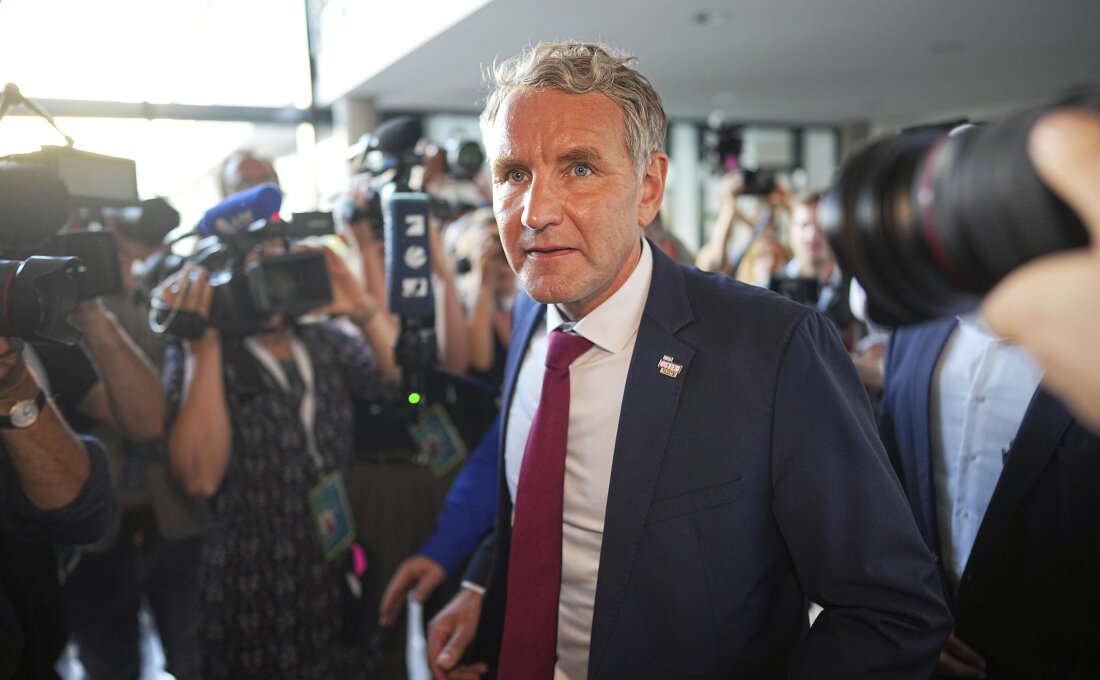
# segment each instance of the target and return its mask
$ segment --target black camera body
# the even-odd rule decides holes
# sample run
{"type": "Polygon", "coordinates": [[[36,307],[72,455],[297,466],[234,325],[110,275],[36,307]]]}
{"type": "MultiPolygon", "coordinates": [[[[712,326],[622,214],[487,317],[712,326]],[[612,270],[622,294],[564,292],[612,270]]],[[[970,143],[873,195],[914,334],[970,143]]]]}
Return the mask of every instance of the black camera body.
{"type": "Polygon", "coordinates": [[[26,340],[73,344],[80,336],[65,320],[78,301],[116,292],[122,287],[114,235],[103,231],[58,234],[69,218],[70,209],[119,205],[132,199],[136,204],[136,182],[132,171],[133,161],[79,151],[66,147],[46,147],[40,152],[0,158],[0,258],[0,277],[0,336],[22,338],[26,340]],[[77,187],[75,195],[68,187],[77,187]]]}
{"type": "Polygon", "coordinates": [[[287,250],[294,240],[334,233],[331,213],[295,213],[290,222],[272,218],[256,221],[245,231],[233,235],[207,237],[199,243],[194,254],[187,258],[176,255],[167,256],[158,266],[149,266],[147,275],[159,280],[179,270],[187,260],[192,260],[208,269],[212,292],[211,307],[207,318],[153,301],[155,331],[184,339],[198,339],[209,325],[228,337],[245,336],[259,331],[272,316],[281,314],[295,318],[332,302],[332,292],[328,268],[323,253],[315,251],[290,252],[264,255],[262,251],[263,241],[273,238],[281,239],[287,250]]]}

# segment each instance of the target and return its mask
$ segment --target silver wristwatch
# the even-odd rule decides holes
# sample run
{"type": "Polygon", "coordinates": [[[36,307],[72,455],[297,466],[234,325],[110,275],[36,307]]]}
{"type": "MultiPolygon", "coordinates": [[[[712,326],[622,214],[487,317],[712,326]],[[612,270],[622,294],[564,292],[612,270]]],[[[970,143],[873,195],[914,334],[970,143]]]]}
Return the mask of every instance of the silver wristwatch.
{"type": "Polygon", "coordinates": [[[0,428],[8,428],[23,429],[29,427],[35,423],[46,401],[46,393],[40,389],[34,400],[22,400],[15,403],[6,415],[0,415],[0,428]]]}

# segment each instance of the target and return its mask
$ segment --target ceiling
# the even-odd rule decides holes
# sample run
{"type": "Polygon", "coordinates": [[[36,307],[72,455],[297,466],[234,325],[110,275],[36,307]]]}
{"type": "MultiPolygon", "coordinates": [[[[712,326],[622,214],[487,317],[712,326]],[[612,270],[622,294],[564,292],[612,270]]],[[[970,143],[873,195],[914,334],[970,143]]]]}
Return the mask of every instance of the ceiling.
{"type": "Polygon", "coordinates": [[[1084,82],[1100,83],[1100,0],[659,0],[494,0],[360,84],[351,95],[372,98],[378,111],[478,111],[485,95],[480,73],[496,59],[506,58],[541,40],[599,39],[639,56],[638,67],[653,81],[671,118],[703,120],[714,113],[738,122],[909,123],[945,117],[992,115],[1084,82]]]}

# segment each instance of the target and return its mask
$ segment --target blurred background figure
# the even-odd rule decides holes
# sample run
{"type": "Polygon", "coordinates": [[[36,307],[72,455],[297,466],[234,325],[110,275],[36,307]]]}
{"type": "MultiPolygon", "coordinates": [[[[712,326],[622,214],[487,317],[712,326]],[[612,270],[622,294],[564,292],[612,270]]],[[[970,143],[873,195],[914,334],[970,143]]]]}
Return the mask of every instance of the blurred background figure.
{"type": "Polygon", "coordinates": [[[279,179],[272,162],[250,150],[239,150],[230,155],[223,163],[220,175],[220,192],[222,199],[265,183],[279,184],[279,179]]]}
{"type": "Polygon", "coordinates": [[[517,291],[517,280],[505,257],[492,208],[484,207],[469,214],[466,224],[457,240],[455,254],[461,271],[459,285],[466,304],[467,324],[467,344],[469,355],[469,375],[490,384],[499,390],[503,379],[503,364],[508,345],[511,339],[511,307],[517,291]]]}
{"type": "Polygon", "coordinates": [[[1100,623],[1096,618],[1097,587],[1094,579],[1100,563],[1100,439],[1077,422],[1062,403],[1040,385],[1044,371],[1024,349],[995,335],[978,315],[972,314],[899,329],[891,336],[886,364],[886,390],[880,417],[880,431],[925,540],[935,553],[954,618],[954,632],[940,655],[937,678],[1092,678],[1100,676],[1100,623]]]}
{"type": "Polygon", "coordinates": [[[736,273],[735,278],[740,281],[761,287],[767,288],[770,284],[772,277],[784,271],[792,257],[791,249],[773,235],[760,234],[749,246],[741,257],[736,273]]]}
{"type": "Polygon", "coordinates": [[[653,242],[655,246],[677,262],[683,264],[691,264],[695,261],[695,257],[681,239],[667,229],[664,224],[664,219],[660,211],[644,229],[645,236],[653,242]]]}
{"type": "Polygon", "coordinates": [[[751,186],[746,186],[745,176],[739,171],[724,173],[719,182],[720,209],[706,242],[699,250],[695,263],[700,269],[722,273],[733,277],[745,251],[758,236],[782,241],[787,239],[787,235],[779,224],[790,212],[790,196],[780,181],[756,182],[751,186]],[[756,197],[756,212],[750,216],[743,212],[740,199],[748,196],[756,197]]]}

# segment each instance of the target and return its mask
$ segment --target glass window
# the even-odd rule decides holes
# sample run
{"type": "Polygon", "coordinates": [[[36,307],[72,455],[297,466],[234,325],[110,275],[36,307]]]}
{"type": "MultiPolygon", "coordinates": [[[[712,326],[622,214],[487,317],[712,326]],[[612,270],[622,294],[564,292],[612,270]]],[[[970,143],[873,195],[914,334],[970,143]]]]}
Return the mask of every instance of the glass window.
{"type": "Polygon", "coordinates": [[[0,48],[5,82],[16,82],[25,96],[35,99],[78,99],[109,101],[249,106],[309,106],[310,94],[304,6],[303,0],[81,0],[6,0],[0,4],[0,25],[6,30],[0,48]]]}

